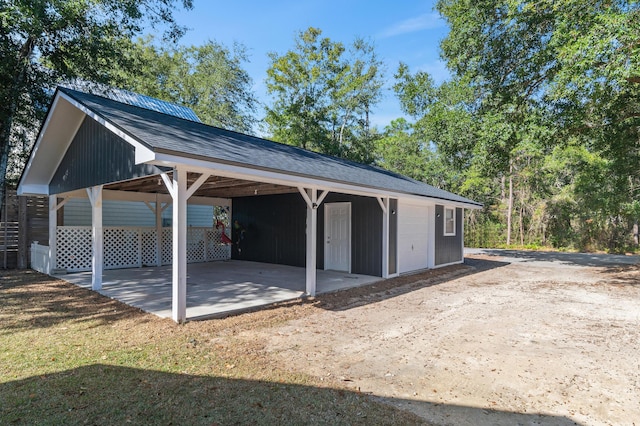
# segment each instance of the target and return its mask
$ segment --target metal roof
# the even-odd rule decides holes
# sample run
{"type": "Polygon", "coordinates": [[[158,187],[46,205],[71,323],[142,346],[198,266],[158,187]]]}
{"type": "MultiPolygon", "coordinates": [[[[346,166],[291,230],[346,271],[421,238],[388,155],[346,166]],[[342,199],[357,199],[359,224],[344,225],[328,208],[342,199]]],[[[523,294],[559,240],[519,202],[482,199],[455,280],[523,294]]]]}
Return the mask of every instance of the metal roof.
{"type": "Polygon", "coordinates": [[[192,158],[198,158],[240,165],[244,167],[268,170],[283,173],[361,186],[367,188],[377,189],[481,206],[481,204],[461,196],[434,187],[402,175],[373,166],[366,165],[247,135],[183,119],[156,111],[142,108],[99,96],[64,88],[58,89],[154,151],[192,158]]]}
{"type": "Polygon", "coordinates": [[[95,83],[81,82],[74,82],[73,84],[63,87],[67,90],[72,90],[76,92],[83,93],[85,88],[91,92],[110,99],[126,104],[139,107],[196,122],[201,122],[193,110],[188,107],[165,101],[125,90],[103,85],[99,85],[95,83]]]}

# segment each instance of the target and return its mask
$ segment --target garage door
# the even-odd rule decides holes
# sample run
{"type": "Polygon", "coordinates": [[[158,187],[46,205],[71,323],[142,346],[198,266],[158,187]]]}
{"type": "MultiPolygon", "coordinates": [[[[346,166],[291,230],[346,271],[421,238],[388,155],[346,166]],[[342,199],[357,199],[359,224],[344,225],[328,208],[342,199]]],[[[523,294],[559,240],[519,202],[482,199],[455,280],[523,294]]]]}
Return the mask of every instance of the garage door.
{"type": "Polygon", "coordinates": [[[398,270],[401,273],[428,268],[428,258],[427,254],[428,242],[428,222],[427,218],[428,208],[427,206],[416,205],[399,202],[398,211],[398,270]]]}

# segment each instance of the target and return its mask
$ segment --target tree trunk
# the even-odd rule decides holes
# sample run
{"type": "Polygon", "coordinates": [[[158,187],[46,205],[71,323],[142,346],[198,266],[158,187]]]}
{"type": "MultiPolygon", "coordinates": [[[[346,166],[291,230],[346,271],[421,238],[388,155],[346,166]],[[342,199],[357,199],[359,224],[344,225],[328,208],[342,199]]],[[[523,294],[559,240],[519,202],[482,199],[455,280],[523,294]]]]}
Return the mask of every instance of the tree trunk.
{"type": "Polygon", "coordinates": [[[11,134],[13,123],[13,119],[18,108],[18,103],[24,89],[27,70],[35,45],[36,40],[33,36],[29,36],[21,48],[16,61],[16,68],[14,74],[12,83],[13,87],[7,89],[10,94],[9,99],[4,100],[7,104],[3,105],[0,114],[0,144],[2,145],[0,153],[0,212],[4,201],[5,191],[6,174],[9,154],[11,146],[11,134]]]}
{"type": "Polygon", "coordinates": [[[506,244],[508,247],[511,243],[511,236],[512,220],[513,198],[513,166],[511,163],[509,171],[510,172],[509,177],[509,196],[508,200],[507,219],[507,237],[506,244]]]}
{"type": "Polygon", "coordinates": [[[639,236],[638,232],[639,232],[638,222],[636,220],[633,225],[633,237],[634,245],[637,247],[639,244],[639,236]]]}
{"type": "Polygon", "coordinates": [[[524,246],[524,236],[523,217],[523,208],[522,206],[519,210],[519,219],[520,239],[520,245],[523,246],[524,246]]]}

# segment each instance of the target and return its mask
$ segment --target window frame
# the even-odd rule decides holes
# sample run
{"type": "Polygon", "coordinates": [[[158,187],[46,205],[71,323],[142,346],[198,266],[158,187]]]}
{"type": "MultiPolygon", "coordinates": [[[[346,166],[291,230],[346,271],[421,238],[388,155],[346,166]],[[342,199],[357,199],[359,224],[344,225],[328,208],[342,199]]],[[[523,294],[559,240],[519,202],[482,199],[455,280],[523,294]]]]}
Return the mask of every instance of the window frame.
{"type": "Polygon", "coordinates": [[[456,208],[454,207],[450,207],[444,206],[443,213],[443,235],[446,236],[456,236],[456,208]],[[452,230],[452,232],[447,232],[447,225],[448,221],[447,216],[447,211],[451,211],[452,213],[452,217],[451,221],[453,225],[452,230]]]}

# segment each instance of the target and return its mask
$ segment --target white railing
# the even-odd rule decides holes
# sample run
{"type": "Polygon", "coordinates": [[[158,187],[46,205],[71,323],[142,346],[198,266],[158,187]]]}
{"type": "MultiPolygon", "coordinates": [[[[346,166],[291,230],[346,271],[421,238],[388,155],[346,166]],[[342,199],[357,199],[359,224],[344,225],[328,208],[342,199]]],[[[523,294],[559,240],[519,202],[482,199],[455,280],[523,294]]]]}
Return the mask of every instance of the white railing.
{"type": "MultiPolygon", "coordinates": [[[[104,269],[115,269],[172,264],[172,227],[163,228],[160,242],[157,236],[156,228],[150,227],[104,227],[103,231],[104,269]]],[[[91,226],[58,226],[56,234],[56,268],[71,271],[91,271],[92,247],[91,226]]],[[[231,247],[221,242],[222,229],[202,227],[189,227],[187,231],[187,263],[202,262],[231,259],[231,247]]]]}
{"type": "Polygon", "coordinates": [[[31,245],[31,268],[39,272],[44,273],[50,273],[50,265],[49,250],[49,246],[43,246],[38,244],[38,241],[34,241],[31,245]]]}

